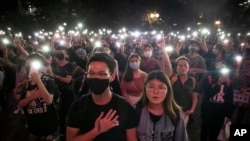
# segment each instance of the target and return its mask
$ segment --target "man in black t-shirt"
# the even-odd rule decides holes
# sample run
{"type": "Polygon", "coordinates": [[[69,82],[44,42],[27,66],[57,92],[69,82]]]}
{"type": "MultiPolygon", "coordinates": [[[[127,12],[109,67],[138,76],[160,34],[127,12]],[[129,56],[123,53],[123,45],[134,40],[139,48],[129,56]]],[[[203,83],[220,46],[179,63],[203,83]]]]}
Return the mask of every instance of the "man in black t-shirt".
{"type": "Polygon", "coordinates": [[[86,78],[89,84],[92,93],[83,96],[74,102],[71,106],[69,113],[66,137],[68,141],[72,140],[79,141],[87,140],[102,141],[104,140],[107,141],[113,140],[118,141],[137,141],[136,130],[137,124],[136,119],[136,115],[135,111],[131,105],[122,97],[112,93],[110,89],[110,83],[114,80],[116,75],[114,71],[115,65],[115,61],[111,56],[106,53],[99,53],[92,56],[87,64],[88,70],[86,78]]]}
{"type": "Polygon", "coordinates": [[[27,71],[30,72],[29,79],[31,80],[27,82],[21,94],[21,99],[18,104],[24,110],[24,114],[27,120],[28,129],[31,134],[40,139],[44,141],[55,139],[56,139],[56,134],[58,127],[58,119],[56,110],[53,104],[54,84],[54,79],[48,76],[41,76],[41,72],[39,72],[39,68],[42,68],[44,62],[41,55],[40,55],[36,53],[28,56],[26,63],[27,65],[27,71]],[[41,65],[40,67],[38,66],[41,65]]]}

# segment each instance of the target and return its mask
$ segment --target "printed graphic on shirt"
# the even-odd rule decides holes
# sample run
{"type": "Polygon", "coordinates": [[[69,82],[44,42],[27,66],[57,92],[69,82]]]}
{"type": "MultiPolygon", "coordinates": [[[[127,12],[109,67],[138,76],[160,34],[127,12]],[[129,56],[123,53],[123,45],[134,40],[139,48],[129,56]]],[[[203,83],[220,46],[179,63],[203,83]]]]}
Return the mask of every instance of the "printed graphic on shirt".
{"type": "MultiPolygon", "coordinates": [[[[40,114],[45,113],[47,112],[47,108],[46,104],[43,100],[42,97],[38,97],[40,98],[35,99],[28,105],[27,110],[27,111],[29,115],[40,114]]],[[[32,92],[28,91],[27,90],[26,97],[30,95],[31,93],[32,92]]]]}
{"type": "Polygon", "coordinates": [[[225,93],[223,92],[224,88],[224,85],[221,85],[219,93],[218,93],[211,98],[210,99],[211,102],[218,103],[224,103],[224,97],[225,93]]]}

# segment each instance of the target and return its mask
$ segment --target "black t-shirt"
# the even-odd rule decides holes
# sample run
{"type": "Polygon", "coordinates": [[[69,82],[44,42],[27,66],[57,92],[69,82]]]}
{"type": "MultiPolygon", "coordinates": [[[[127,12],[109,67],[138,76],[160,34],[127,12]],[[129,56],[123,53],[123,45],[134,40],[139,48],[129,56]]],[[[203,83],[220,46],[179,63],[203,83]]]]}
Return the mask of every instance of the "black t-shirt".
{"type": "Polygon", "coordinates": [[[173,88],[175,101],[182,107],[184,112],[191,109],[192,103],[192,97],[194,92],[197,91],[197,86],[195,82],[194,83],[192,79],[194,79],[195,78],[188,77],[188,78],[183,85],[181,81],[178,76],[177,78],[178,78],[172,85],[173,88]]]}
{"type": "Polygon", "coordinates": [[[201,114],[203,119],[206,118],[215,118],[219,116],[225,116],[230,117],[232,116],[233,108],[233,88],[230,80],[229,83],[226,83],[226,82],[220,85],[218,83],[218,78],[219,76],[209,74],[204,77],[199,91],[200,91],[204,94],[203,99],[201,105],[201,114]]]}
{"type": "MultiPolygon", "coordinates": [[[[58,126],[58,118],[56,110],[53,104],[48,105],[43,101],[42,97],[38,97],[40,98],[35,99],[29,103],[26,107],[23,108],[26,119],[27,119],[28,129],[33,135],[38,136],[45,136],[53,133],[57,130],[58,126]]],[[[54,84],[55,84],[53,79],[47,76],[43,76],[42,79],[43,83],[50,94],[54,94],[54,84]]],[[[21,99],[24,99],[30,95],[32,90],[38,89],[37,85],[32,85],[28,82],[27,84],[21,95],[21,99]]]]}
{"type": "MultiPolygon", "coordinates": [[[[62,77],[66,77],[68,75],[72,75],[73,69],[73,64],[69,62],[63,66],[60,66],[56,64],[55,65],[53,68],[53,73],[62,77]]],[[[55,81],[59,89],[69,88],[68,87],[69,85],[56,79],[55,80],[55,81]]]]}
{"type": "Polygon", "coordinates": [[[113,95],[111,100],[108,104],[104,105],[96,105],[93,101],[92,96],[93,95],[89,94],[83,96],[72,104],[70,110],[68,120],[68,126],[74,128],[79,128],[80,130],[80,134],[84,134],[84,133],[88,132],[94,128],[94,125],[97,118],[100,114],[103,111],[105,115],[110,109],[117,110],[119,117],[119,126],[117,126],[104,133],[101,134],[94,139],[94,141],[112,141],[110,140],[119,141],[126,141],[126,129],[128,129],[135,128],[137,125],[135,109],[130,105],[126,101],[125,99],[118,95],[114,94],[113,95]]]}

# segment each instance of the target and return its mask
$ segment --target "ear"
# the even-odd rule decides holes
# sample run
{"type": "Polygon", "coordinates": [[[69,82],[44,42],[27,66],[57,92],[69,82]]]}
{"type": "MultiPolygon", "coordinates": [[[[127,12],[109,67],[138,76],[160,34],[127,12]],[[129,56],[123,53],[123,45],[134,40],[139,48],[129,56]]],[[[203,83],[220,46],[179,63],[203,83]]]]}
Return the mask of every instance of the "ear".
{"type": "Polygon", "coordinates": [[[110,77],[109,80],[110,83],[114,81],[116,76],[116,74],[117,73],[113,72],[110,77]]]}

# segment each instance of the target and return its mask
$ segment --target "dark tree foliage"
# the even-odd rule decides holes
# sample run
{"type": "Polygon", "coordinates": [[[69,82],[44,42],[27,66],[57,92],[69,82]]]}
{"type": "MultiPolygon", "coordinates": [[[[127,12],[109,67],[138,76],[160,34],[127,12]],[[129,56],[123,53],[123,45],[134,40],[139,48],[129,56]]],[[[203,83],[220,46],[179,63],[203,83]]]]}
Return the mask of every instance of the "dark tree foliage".
{"type": "Polygon", "coordinates": [[[58,23],[67,22],[71,28],[79,21],[83,22],[85,26],[92,28],[103,27],[117,29],[125,26],[129,28],[146,28],[144,18],[145,14],[149,12],[156,11],[160,14],[161,22],[153,26],[165,29],[169,28],[172,29],[182,29],[188,26],[197,25],[197,22],[213,24],[214,20],[218,19],[222,20],[225,27],[250,27],[250,7],[240,7],[238,4],[247,0],[170,0],[7,0],[1,0],[0,3],[0,22],[1,22],[0,26],[11,26],[26,30],[33,30],[38,28],[53,29],[58,26],[58,23]]]}

